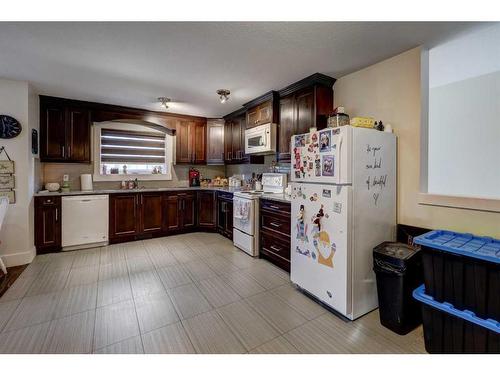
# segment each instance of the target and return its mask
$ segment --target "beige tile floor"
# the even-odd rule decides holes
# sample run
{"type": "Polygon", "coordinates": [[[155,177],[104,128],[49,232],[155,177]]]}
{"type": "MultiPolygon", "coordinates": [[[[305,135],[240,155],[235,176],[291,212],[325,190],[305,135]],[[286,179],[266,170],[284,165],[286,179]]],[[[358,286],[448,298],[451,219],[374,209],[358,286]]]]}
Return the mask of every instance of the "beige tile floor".
{"type": "Polygon", "coordinates": [[[406,336],[399,336],[381,326],[375,311],[353,322],[345,322],[296,290],[290,282],[288,274],[266,261],[252,258],[232,246],[229,240],[213,233],[193,233],[93,249],[37,256],[15,283],[0,300],[0,353],[322,353],[423,353],[424,347],[421,327],[406,336]]]}

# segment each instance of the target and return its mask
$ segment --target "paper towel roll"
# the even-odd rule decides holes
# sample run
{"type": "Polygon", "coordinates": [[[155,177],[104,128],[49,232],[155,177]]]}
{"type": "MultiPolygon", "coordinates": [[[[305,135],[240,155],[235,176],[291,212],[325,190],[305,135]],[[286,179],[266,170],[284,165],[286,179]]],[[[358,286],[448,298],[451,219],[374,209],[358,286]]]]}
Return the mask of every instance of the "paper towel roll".
{"type": "Polygon", "coordinates": [[[81,180],[81,190],[84,191],[89,191],[93,190],[92,179],[92,175],[90,174],[83,174],[80,176],[81,180]]]}

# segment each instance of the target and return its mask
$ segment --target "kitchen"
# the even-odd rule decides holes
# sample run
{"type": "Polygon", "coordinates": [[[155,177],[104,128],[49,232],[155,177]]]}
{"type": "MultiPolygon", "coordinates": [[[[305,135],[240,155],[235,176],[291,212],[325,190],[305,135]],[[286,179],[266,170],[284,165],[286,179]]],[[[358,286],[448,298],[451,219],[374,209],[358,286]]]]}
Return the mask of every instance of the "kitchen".
{"type": "MultiPolygon", "coordinates": [[[[373,60],[366,51],[360,67],[353,56],[344,73],[333,74],[323,65],[310,65],[270,80],[280,69],[274,69],[267,79],[245,78],[226,85],[221,77],[194,86],[191,66],[180,68],[187,86],[194,87],[191,94],[152,85],[154,92],[135,100],[139,93],[123,82],[106,91],[93,77],[83,93],[76,84],[88,73],[73,65],[75,75],[57,89],[39,77],[30,76],[30,70],[0,79],[1,114],[13,119],[4,127],[13,133],[1,138],[8,170],[4,192],[5,222],[2,226],[0,254],[8,272],[0,301],[0,353],[245,354],[424,353],[433,351],[421,316],[401,335],[385,315],[375,252],[377,245],[398,240],[400,246],[413,245],[413,238],[438,229],[498,237],[492,211],[459,206],[454,222],[441,203],[420,202],[419,190],[420,120],[421,71],[427,45],[440,46],[449,38],[465,43],[463,34],[481,37],[483,30],[477,24],[414,24],[412,30],[395,27],[407,38],[399,46],[388,46],[384,56],[373,60]],[[252,87],[250,95],[240,88],[245,83],[252,87]],[[475,216],[475,226],[462,224],[475,216]]],[[[50,45],[58,26],[3,24],[5,33],[28,44],[21,31],[26,30],[33,37],[39,29],[46,33],[38,42],[50,45]]],[[[102,23],[87,33],[116,29],[138,40],[151,35],[156,26],[102,23]]],[[[182,25],[183,30],[220,31],[220,26],[209,24],[182,25]]],[[[367,24],[363,36],[383,31],[367,24]]],[[[497,350],[490,343],[477,352],[497,350]]],[[[275,28],[276,35],[282,35],[278,25],[262,25],[275,28]]],[[[295,24],[297,36],[305,25],[295,24]]],[[[410,265],[412,255],[399,261],[410,265]]],[[[407,302],[420,311],[420,302],[407,302]]],[[[242,25],[228,25],[235,33],[242,25]]],[[[421,276],[412,290],[425,282],[421,276]]],[[[431,243],[419,236],[424,248],[431,243]]],[[[437,52],[428,61],[437,64],[437,52]]],[[[411,298],[406,289],[401,298],[411,298]]],[[[58,46],[61,57],[66,47],[58,46]]]]}

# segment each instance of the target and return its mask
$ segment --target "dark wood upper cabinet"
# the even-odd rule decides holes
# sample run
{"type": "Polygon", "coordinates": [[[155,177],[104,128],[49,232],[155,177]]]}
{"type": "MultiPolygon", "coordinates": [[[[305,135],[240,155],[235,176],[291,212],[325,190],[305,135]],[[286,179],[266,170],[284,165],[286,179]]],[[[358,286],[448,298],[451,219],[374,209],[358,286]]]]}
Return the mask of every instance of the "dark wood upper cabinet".
{"type": "Polygon", "coordinates": [[[271,91],[243,105],[246,109],[246,127],[250,128],[268,123],[276,123],[278,120],[278,93],[275,91],[271,91]]]}
{"type": "Polygon", "coordinates": [[[206,121],[189,121],[181,120],[176,122],[176,162],[182,164],[206,164],[206,121]]]}
{"type": "Polygon", "coordinates": [[[279,145],[278,160],[286,162],[290,160],[290,140],[291,136],[296,134],[307,133],[310,127],[316,127],[320,129],[326,128],[328,115],[333,111],[333,85],[336,79],[317,73],[279,91],[280,98],[279,111],[279,145]]]}
{"type": "Polygon", "coordinates": [[[91,135],[90,126],[89,111],[84,109],[73,108],[69,108],[66,110],[67,122],[67,135],[66,133],[67,141],[66,140],[67,148],[67,159],[76,162],[90,162],[90,139],[91,135]]]}
{"type": "Polygon", "coordinates": [[[261,154],[257,156],[253,155],[245,155],[245,141],[246,119],[247,117],[244,109],[240,109],[224,117],[225,121],[224,130],[224,160],[226,164],[243,164],[247,163],[260,164],[264,164],[264,158],[261,154]]]}
{"type": "Polygon", "coordinates": [[[42,162],[71,162],[90,163],[90,139],[91,135],[90,126],[90,114],[89,110],[83,107],[72,107],[66,102],[55,99],[41,96],[40,99],[40,156],[42,162]]]}
{"type": "Polygon", "coordinates": [[[38,254],[48,252],[61,251],[61,197],[35,197],[35,212],[34,216],[35,230],[35,244],[38,254]]]}
{"type": "Polygon", "coordinates": [[[224,164],[225,142],[225,126],[224,121],[216,119],[217,120],[207,120],[207,164],[216,165],[224,164]]]}
{"type": "Polygon", "coordinates": [[[198,191],[197,195],[197,199],[198,223],[199,228],[211,229],[215,229],[216,225],[216,191],[198,191]]]}

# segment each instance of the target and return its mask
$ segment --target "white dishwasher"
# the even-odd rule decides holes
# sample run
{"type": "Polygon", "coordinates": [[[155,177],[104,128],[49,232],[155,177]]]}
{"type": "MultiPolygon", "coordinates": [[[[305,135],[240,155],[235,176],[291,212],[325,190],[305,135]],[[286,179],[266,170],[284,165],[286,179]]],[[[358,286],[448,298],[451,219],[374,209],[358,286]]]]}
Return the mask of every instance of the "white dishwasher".
{"type": "Polygon", "coordinates": [[[62,197],[62,246],[63,250],[72,250],[99,246],[108,243],[108,225],[109,199],[108,195],[83,195],[81,196],[66,196],[62,197]]]}

